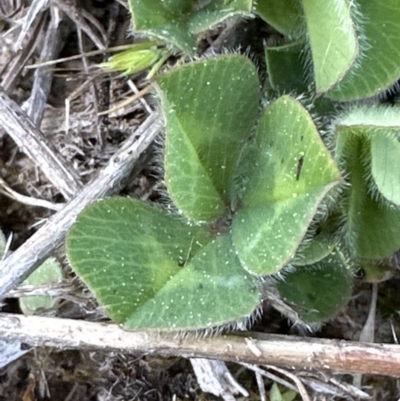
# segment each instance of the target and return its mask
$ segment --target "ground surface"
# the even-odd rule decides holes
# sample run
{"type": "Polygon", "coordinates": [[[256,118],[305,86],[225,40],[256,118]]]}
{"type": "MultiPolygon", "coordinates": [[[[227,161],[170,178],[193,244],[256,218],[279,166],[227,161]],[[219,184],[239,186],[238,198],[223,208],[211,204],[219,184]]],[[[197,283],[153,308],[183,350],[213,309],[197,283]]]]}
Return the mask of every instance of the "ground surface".
{"type": "MultiPolygon", "coordinates": [[[[0,400],[53,400],[153,400],[214,399],[200,390],[189,361],[178,358],[168,360],[112,354],[46,349],[34,349],[19,359],[0,369],[0,400]]],[[[127,78],[105,73],[95,65],[106,60],[106,55],[99,55],[64,61],[46,68],[46,82],[50,82],[48,93],[42,88],[45,93],[43,107],[31,115],[46,138],[78,173],[83,184],[89,182],[123,143],[144,120],[153,107],[151,97],[132,103],[113,113],[102,116],[97,115],[147,85],[143,74],[127,78]],[[71,108],[66,111],[66,99],[71,108]]],[[[82,54],[99,48],[131,43],[129,15],[123,0],[60,2],[58,10],[54,7],[38,12],[23,39],[19,51],[14,48],[24,22],[23,18],[36,2],[4,0],[0,4],[0,14],[7,17],[0,20],[0,73],[4,90],[16,103],[29,109],[29,101],[34,95],[35,69],[24,68],[34,63],[82,54]],[[53,25],[57,36],[53,48],[43,55],[47,42],[46,35],[53,25]]],[[[11,251],[23,244],[54,211],[48,208],[30,205],[10,194],[7,187],[30,198],[46,200],[54,204],[66,202],[58,189],[51,184],[33,159],[25,154],[2,128],[0,116],[0,228],[7,237],[12,234],[11,251]]],[[[52,316],[101,321],[105,319],[90,295],[67,267],[62,247],[53,253],[63,266],[64,283],[52,290],[62,293],[61,301],[47,314],[52,316]]],[[[356,286],[353,299],[334,321],[328,323],[319,332],[306,334],[319,337],[358,340],[369,311],[371,286],[360,281],[356,286]]],[[[153,145],[142,158],[122,193],[146,200],[158,201],[162,188],[157,145],[153,145]]],[[[398,300],[399,278],[380,284],[375,336],[375,342],[393,343],[397,340],[392,333],[399,333],[398,300]]],[[[395,400],[400,396],[395,379],[379,377],[364,377],[364,390],[377,400],[395,400]]],[[[255,330],[284,334],[305,334],[298,327],[294,327],[266,303],[263,320],[256,325],[255,330]]],[[[260,399],[253,372],[233,364],[231,369],[237,379],[251,394],[251,399],[260,399]]],[[[17,298],[9,298],[3,305],[2,312],[20,312],[17,298]]],[[[316,392],[309,389],[315,399],[342,399],[316,392]]],[[[338,383],[351,383],[352,376],[337,376],[338,383]]],[[[205,42],[205,48],[218,37],[219,31],[205,42]]],[[[348,399],[358,399],[347,389],[348,399]]],[[[272,385],[272,380],[265,380],[267,389],[272,385]]]]}

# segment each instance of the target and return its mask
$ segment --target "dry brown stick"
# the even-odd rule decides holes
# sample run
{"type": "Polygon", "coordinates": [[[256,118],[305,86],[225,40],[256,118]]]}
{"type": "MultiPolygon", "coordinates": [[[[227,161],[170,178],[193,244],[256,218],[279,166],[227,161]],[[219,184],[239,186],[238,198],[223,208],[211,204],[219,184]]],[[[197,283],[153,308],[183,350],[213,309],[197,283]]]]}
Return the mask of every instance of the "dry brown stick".
{"type": "MultiPolygon", "coordinates": [[[[90,91],[92,99],[93,99],[92,103],[93,109],[93,128],[92,129],[93,133],[96,133],[95,137],[96,137],[98,145],[102,148],[104,143],[102,132],[99,126],[99,120],[96,118],[94,116],[96,116],[98,112],[98,98],[99,98],[94,81],[90,81],[89,91],[90,91]]],[[[78,26],[77,28],[78,44],[81,54],[84,54],[84,48],[82,31],[78,26]]],[[[81,60],[84,72],[85,72],[86,76],[89,76],[89,67],[87,58],[83,55],[81,60]]]]}
{"type": "Polygon", "coordinates": [[[0,122],[4,129],[14,140],[23,152],[29,156],[39,167],[53,185],[63,194],[66,199],[70,199],[81,190],[81,185],[79,176],[72,167],[69,169],[65,166],[69,165],[45,138],[41,131],[37,130],[33,122],[21,108],[3,92],[0,89],[0,122]]]}
{"type": "MultiPolygon", "coordinates": [[[[39,128],[47,102],[53,78],[53,69],[37,68],[34,75],[34,80],[31,93],[28,102],[27,113],[31,118],[35,125],[39,128]]],[[[40,62],[44,62],[56,58],[63,46],[63,41],[61,38],[60,26],[61,20],[60,14],[57,8],[53,7],[51,10],[51,17],[44,37],[43,46],[40,57],[40,62]]]]}
{"type": "Polygon", "coordinates": [[[19,36],[14,46],[15,50],[19,50],[22,46],[23,41],[28,34],[34,22],[43,12],[43,10],[47,8],[49,0],[33,0],[32,4],[31,4],[25,17],[23,20],[23,22],[19,36]]]}
{"type": "Polygon", "coordinates": [[[91,350],[151,354],[167,357],[178,356],[189,358],[204,358],[235,362],[244,362],[257,365],[271,365],[304,370],[324,371],[328,373],[352,373],[375,374],[400,377],[400,346],[393,344],[376,344],[349,342],[341,340],[333,340],[253,333],[245,333],[253,338],[261,354],[255,355],[241,335],[230,335],[204,339],[176,336],[171,334],[163,335],[152,332],[127,332],[117,325],[65,319],[5,314],[0,314],[0,337],[4,340],[17,340],[35,346],[46,346],[69,349],[91,350]]]}
{"type": "Polygon", "coordinates": [[[155,138],[159,130],[159,125],[156,121],[156,116],[152,114],[122,146],[111,159],[106,167],[100,171],[98,176],[82,190],[78,194],[73,200],[66,204],[64,208],[51,217],[48,222],[44,225],[18,249],[0,263],[0,298],[18,285],[38,266],[45,260],[54,249],[61,245],[67,232],[80,212],[90,203],[109,194],[118,192],[121,188],[121,181],[129,174],[140,155],[155,138]]]}
{"type": "Polygon", "coordinates": [[[226,366],[225,362],[210,359],[200,358],[190,358],[191,363],[199,385],[203,392],[211,393],[218,397],[220,397],[225,401],[235,401],[234,395],[241,393],[245,397],[249,397],[249,393],[235,379],[226,366]]]}
{"type": "Polygon", "coordinates": [[[13,54],[12,58],[7,65],[6,69],[2,74],[2,87],[6,93],[11,93],[11,92],[16,84],[20,75],[28,60],[32,54],[35,50],[40,37],[40,33],[45,23],[45,19],[41,15],[34,23],[31,29],[32,29],[25,42],[21,50],[13,54]]]}
{"type": "Polygon", "coordinates": [[[17,201],[17,202],[32,206],[41,207],[52,210],[59,210],[65,206],[61,203],[53,203],[49,201],[43,199],[39,199],[23,195],[15,191],[10,187],[7,184],[0,176],[0,193],[8,197],[17,201]]]}

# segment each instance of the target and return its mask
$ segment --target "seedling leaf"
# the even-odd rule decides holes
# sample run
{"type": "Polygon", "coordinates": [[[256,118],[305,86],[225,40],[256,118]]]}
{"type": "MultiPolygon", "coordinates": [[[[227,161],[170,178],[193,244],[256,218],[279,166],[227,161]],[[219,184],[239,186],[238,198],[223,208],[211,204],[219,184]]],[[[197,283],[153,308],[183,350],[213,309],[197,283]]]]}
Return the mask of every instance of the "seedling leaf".
{"type": "Polygon", "coordinates": [[[396,0],[357,0],[358,11],[354,13],[360,34],[360,51],[355,66],[345,77],[337,87],[330,91],[328,95],[331,99],[341,101],[348,101],[360,99],[376,95],[393,85],[400,76],[400,37],[398,33],[398,22],[400,18],[400,3],[396,0]]]}
{"type": "Polygon", "coordinates": [[[357,258],[366,259],[378,259],[388,257],[400,247],[400,211],[397,205],[399,198],[399,191],[398,187],[400,162],[397,156],[399,149],[397,138],[400,126],[400,115],[397,109],[390,107],[358,107],[338,119],[336,147],[335,153],[339,164],[349,173],[350,188],[346,192],[343,204],[343,212],[346,223],[343,228],[347,245],[357,258]]]}
{"type": "Polygon", "coordinates": [[[334,315],[342,307],[348,302],[352,291],[353,273],[346,265],[342,256],[337,250],[318,263],[313,265],[300,267],[293,271],[286,274],[284,280],[278,283],[278,289],[283,299],[293,305],[294,309],[298,312],[302,319],[312,324],[320,324],[334,315]]]}
{"type": "Polygon", "coordinates": [[[162,40],[172,45],[182,51],[188,54],[194,55],[196,51],[197,47],[196,37],[189,32],[188,27],[188,21],[193,10],[193,2],[189,2],[185,0],[168,0],[161,2],[158,0],[129,0],[129,4],[131,12],[134,31],[140,31],[148,35],[162,40]]]}
{"type": "Polygon", "coordinates": [[[355,258],[370,259],[378,259],[388,257],[400,247],[400,211],[396,208],[371,193],[369,180],[371,160],[371,137],[367,134],[368,128],[357,126],[343,126],[337,127],[337,139],[336,156],[340,165],[344,167],[349,174],[349,180],[350,186],[344,195],[344,199],[342,203],[343,213],[345,217],[345,224],[343,229],[347,246],[355,258]]]}
{"type": "MultiPolygon", "coordinates": [[[[234,216],[232,227],[233,243],[244,266],[253,273],[260,275],[273,274],[279,271],[294,254],[308,227],[320,202],[328,190],[340,182],[340,174],[330,154],[322,142],[310,116],[299,102],[287,96],[283,96],[267,107],[259,125],[255,148],[250,152],[251,162],[254,166],[246,186],[246,190],[242,202],[242,207],[234,216]]],[[[243,162],[248,164],[249,160],[243,162]]]]}
{"type": "Polygon", "coordinates": [[[125,74],[129,75],[143,70],[156,64],[165,57],[168,52],[164,49],[159,49],[156,42],[152,41],[145,42],[134,44],[127,50],[117,53],[110,57],[107,62],[101,63],[99,66],[109,71],[121,71],[125,74]]]}
{"type": "Polygon", "coordinates": [[[258,0],[254,6],[254,12],[276,29],[284,35],[291,36],[298,34],[301,27],[303,15],[300,2],[297,0],[258,0]]]}
{"type": "MultiPolygon", "coordinates": [[[[389,201],[399,206],[400,204],[400,145],[398,135],[390,136],[383,132],[376,132],[375,135],[371,135],[371,165],[372,175],[379,191],[389,201]]],[[[396,134],[400,131],[399,129],[396,134]]]]}
{"type": "Polygon", "coordinates": [[[201,33],[222,22],[228,18],[239,15],[249,15],[252,9],[253,0],[213,0],[193,13],[189,23],[189,28],[190,32],[197,34],[201,33]]]}
{"type": "MultiPolygon", "coordinates": [[[[119,198],[112,198],[94,203],[82,212],[68,234],[66,245],[69,261],[79,276],[90,289],[112,319],[118,322],[124,322],[137,310],[150,299],[154,297],[164,286],[200,248],[211,240],[208,230],[203,227],[190,224],[168,214],[162,210],[133,199],[119,198]]],[[[161,316],[164,311],[158,310],[161,316]]]]}
{"type": "Polygon", "coordinates": [[[302,0],[305,15],[307,23],[308,33],[311,48],[316,86],[317,92],[326,92],[338,83],[352,67],[358,53],[358,45],[357,34],[351,14],[350,7],[350,3],[346,0],[331,0],[327,1],[302,0]]]}
{"type": "Polygon", "coordinates": [[[162,108],[166,123],[165,177],[170,196],[179,209],[191,219],[212,220],[223,215],[232,195],[233,178],[240,152],[257,116],[260,97],[259,83],[255,67],[248,58],[238,55],[226,55],[183,66],[160,77],[157,82],[161,92],[162,108]]]}
{"type": "Polygon", "coordinates": [[[335,246],[334,242],[332,240],[331,236],[324,233],[317,235],[313,238],[309,240],[305,243],[300,245],[293,260],[290,263],[296,266],[302,266],[314,264],[318,262],[330,254],[335,246]]]}
{"type": "Polygon", "coordinates": [[[138,329],[149,328],[177,330],[190,330],[208,328],[242,320],[246,316],[250,315],[258,308],[260,301],[260,295],[255,278],[245,272],[233,250],[229,236],[220,236],[200,250],[192,260],[172,278],[166,284],[157,294],[134,313],[125,324],[126,329],[138,329]]]}
{"type": "MultiPolygon", "coordinates": [[[[365,197],[361,206],[358,210],[351,210],[352,214],[349,218],[349,224],[346,228],[351,242],[353,236],[355,239],[355,245],[356,255],[361,258],[374,259],[379,259],[391,256],[395,252],[400,248],[400,212],[398,209],[372,198],[368,193],[365,197]]],[[[353,194],[354,197],[360,194],[353,194]]]]}
{"type": "Polygon", "coordinates": [[[139,31],[153,37],[158,38],[175,47],[189,55],[195,55],[197,48],[197,41],[196,34],[211,28],[212,26],[221,22],[227,18],[239,14],[248,14],[251,10],[252,0],[214,0],[211,2],[202,4],[191,1],[181,0],[166,0],[161,2],[158,0],[129,0],[133,23],[134,31],[139,31]]]}
{"type": "Polygon", "coordinates": [[[303,93],[307,91],[307,84],[305,80],[304,68],[301,54],[304,44],[299,42],[292,43],[274,47],[266,47],[265,50],[266,60],[269,78],[269,81],[273,89],[281,93],[285,92],[287,93],[295,91],[298,93],[303,93]]]}
{"type": "MultiPolygon", "coordinates": [[[[23,285],[33,285],[35,286],[56,283],[62,280],[62,276],[61,267],[55,258],[49,258],[41,265],[24,281],[23,285]]],[[[33,295],[31,296],[27,296],[20,298],[20,307],[24,314],[34,314],[41,309],[50,309],[56,304],[57,298],[49,296],[37,296],[33,295]]]]}
{"type": "Polygon", "coordinates": [[[270,390],[269,397],[270,397],[270,401],[292,401],[297,397],[298,393],[292,390],[288,390],[283,393],[280,390],[277,384],[274,382],[270,390]]]}

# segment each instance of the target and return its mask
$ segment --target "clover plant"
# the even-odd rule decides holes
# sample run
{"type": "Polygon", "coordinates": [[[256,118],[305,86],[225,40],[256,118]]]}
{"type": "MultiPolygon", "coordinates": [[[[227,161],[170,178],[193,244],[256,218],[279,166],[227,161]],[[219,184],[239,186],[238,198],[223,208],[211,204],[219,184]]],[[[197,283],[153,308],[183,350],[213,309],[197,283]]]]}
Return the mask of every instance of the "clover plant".
{"type": "MultiPolygon", "coordinates": [[[[23,283],[23,285],[31,285],[33,286],[48,285],[53,283],[62,282],[62,271],[59,263],[55,258],[51,257],[43,262],[23,283]]],[[[47,310],[51,310],[59,302],[58,298],[45,295],[29,295],[20,298],[20,308],[25,315],[36,314],[40,311],[47,310]]]]}
{"type": "Polygon", "coordinates": [[[374,96],[391,87],[400,76],[400,38],[395,29],[400,16],[400,4],[394,0],[332,0],[321,2],[309,0],[279,0],[237,1],[130,0],[134,28],[173,52],[193,57],[199,35],[229,17],[258,15],[282,34],[282,44],[265,48],[267,79],[261,85],[256,67],[246,55],[226,54],[189,61],[156,76],[154,87],[165,128],[164,180],[172,207],[167,208],[127,198],[103,199],[89,206],[78,218],[67,237],[68,258],[79,277],[86,283],[111,318],[130,329],[191,330],[240,325],[256,313],[261,303],[265,278],[270,277],[281,296],[308,322],[317,325],[333,316],[350,299],[354,270],[362,267],[377,277],[387,276],[386,261],[400,246],[400,112],[395,106],[379,104],[379,97],[365,103],[353,102],[374,96]]]}
{"type": "MultiPolygon", "coordinates": [[[[61,266],[55,258],[49,257],[31,274],[24,280],[23,285],[46,285],[57,282],[62,281],[62,275],[61,266]]],[[[49,309],[53,308],[57,301],[57,299],[53,297],[45,295],[27,295],[19,299],[20,303],[20,307],[24,314],[34,314],[40,310],[49,309]]],[[[7,249],[7,241],[5,236],[0,229],[0,260],[4,258],[12,252],[7,249]]]]}

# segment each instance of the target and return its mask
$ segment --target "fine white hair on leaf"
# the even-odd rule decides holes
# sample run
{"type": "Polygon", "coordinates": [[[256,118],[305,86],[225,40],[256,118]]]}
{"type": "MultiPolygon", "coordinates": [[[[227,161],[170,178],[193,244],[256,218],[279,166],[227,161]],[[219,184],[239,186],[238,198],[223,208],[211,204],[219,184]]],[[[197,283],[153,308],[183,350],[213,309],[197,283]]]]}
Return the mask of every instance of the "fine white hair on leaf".
{"type": "MultiPolygon", "coordinates": [[[[358,55],[355,60],[352,66],[345,76],[343,80],[351,81],[352,76],[357,75],[358,71],[362,64],[362,60],[365,58],[365,54],[372,46],[369,39],[365,34],[365,29],[364,27],[367,21],[367,17],[361,12],[360,7],[357,2],[351,0],[348,2],[350,6],[350,11],[351,17],[354,22],[355,27],[358,39],[358,44],[359,50],[358,55]]],[[[340,87],[340,83],[336,86],[340,87]]]]}
{"type": "Polygon", "coordinates": [[[237,320],[218,325],[213,326],[205,328],[192,329],[184,330],[185,329],[169,331],[171,334],[176,336],[176,338],[194,338],[198,339],[201,338],[217,336],[231,331],[247,331],[252,326],[261,318],[262,314],[262,306],[260,301],[260,304],[252,313],[237,320]]]}

